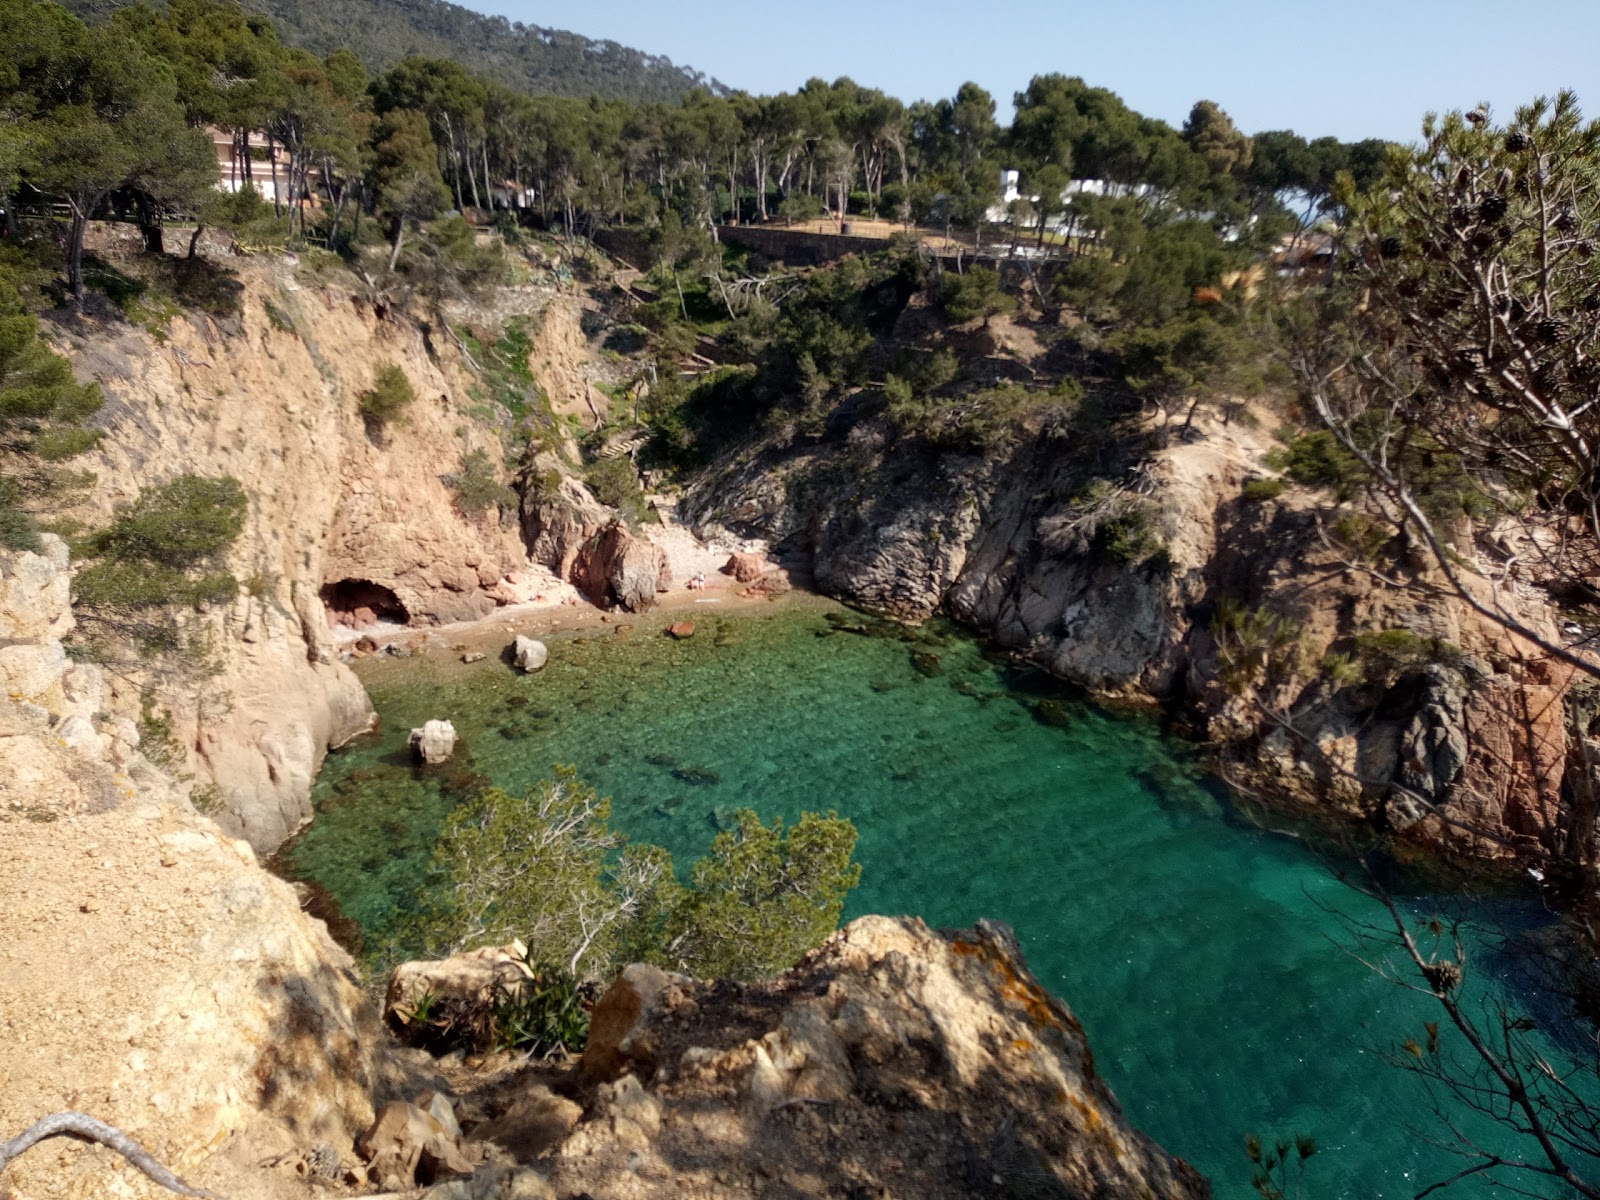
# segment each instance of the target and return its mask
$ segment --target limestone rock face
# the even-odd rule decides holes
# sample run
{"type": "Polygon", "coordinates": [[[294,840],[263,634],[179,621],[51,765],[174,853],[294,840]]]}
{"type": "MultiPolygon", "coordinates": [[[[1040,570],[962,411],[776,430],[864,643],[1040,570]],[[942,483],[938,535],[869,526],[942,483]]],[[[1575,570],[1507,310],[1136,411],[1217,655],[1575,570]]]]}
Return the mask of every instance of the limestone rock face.
{"type": "Polygon", "coordinates": [[[549,651],[545,643],[519,634],[513,643],[512,650],[514,664],[525,673],[533,673],[542,669],[548,663],[549,651]]]}
{"type": "Polygon", "coordinates": [[[646,967],[629,967],[598,1004],[580,1073],[594,1091],[586,1116],[556,1152],[548,1175],[557,1195],[668,1197],[716,1191],[762,1195],[769,1179],[805,1179],[812,1194],[978,1197],[998,1194],[1196,1200],[1211,1194],[1203,1177],[1129,1126],[1105,1081],[1096,1076],[1078,1020],[1033,980],[1008,929],[987,923],[964,933],[937,935],[917,920],[867,917],[855,921],[779,979],[744,985],[696,982],[646,967]]]}
{"type": "Polygon", "coordinates": [[[524,484],[521,517],[524,537],[530,559],[547,567],[561,579],[569,579],[584,543],[597,534],[612,518],[612,512],[597,501],[581,482],[562,472],[552,456],[539,456],[532,469],[544,481],[557,481],[553,487],[535,486],[531,479],[524,484]]]}
{"type": "MultiPolygon", "coordinates": [[[[0,995],[5,1084],[0,1090],[0,1130],[11,1136],[45,1113],[77,1108],[127,1131],[195,1185],[242,1200],[263,1200],[285,1194],[261,1161],[331,1146],[334,1157],[351,1157],[352,1138],[373,1121],[373,1096],[393,1074],[375,1011],[357,983],[353,960],[303,911],[291,887],[260,868],[250,848],[191,811],[148,763],[120,768],[85,744],[74,748],[16,715],[23,706],[0,699],[0,860],[27,870],[0,870],[0,908],[8,917],[0,995]]],[[[59,1141],[14,1161],[4,1179],[19,1197],[119,1196],[151,1198],[164,1194],[102,1148],[59,1141]]]]}
{"type": "Polygon", "coordinates": [[[447,761],[453,752],[457,741],[456,731],[452,723],[446,720],[429,720],[421,727],[410,730],[408,742],[423,763],[433,765],[447,761]]]}
{"type": "MultiPolygon", "coordinates": [[[[508,598],[502,580],[527,562],[514,514],[464,514],[451,484],[467,451],[482,450],[495,470],[503,468],[499,439],[463,416],[475,378],[449,342],[429,344],[427,333],[402,316],[375,310],[362,294],[335,281],[309,285],[284,263],[260,258],[240,267],[242,315],[222,322],[191,314],[175,319],[160,342],[136,326],[87,324],[50,331],[81,377],[100,380],[108,400],[100,418],[107,437],[81,463],[99,482],[75,517],[96,526],[147,486],[187,473],[237,478],[251,499],[245,527],[226,565],[248,587],[233,604],[215,607],[199,621],[219,670],[204,686],[162,689],[160,677],[116,685],[110,710],[137,719],[141,692],[155,688],[158,706],[170,713],[183,771],[220,794],[219,821],[262,851],[271,850],[310,817],[309,786],[327,750],[369,728],[374,712],[329,632],[329,607],[353,619],[425,625],[481,617],[508,598]],[[357,399],[387,362],[402,367],[417,393],[403,421],[372,432],[359,415],[357,399]]],[[[60,667],[31,651],[0,667],[32,688],[60,667]]],[[[20,591],[40,586],[22,575],[0,584],[0,610],[20,591]]]]}
{"type": "Polygon", "coordinates": [[[634,535],[620,522],[614,521],[581,547],[573,568],[572,580],[592,602],[603,607],[620,607],[629,612],[642,612],[655,606],[657,593],[669,589],[671,581],[670,567],[666,553],[661,547],[634,535]]]}

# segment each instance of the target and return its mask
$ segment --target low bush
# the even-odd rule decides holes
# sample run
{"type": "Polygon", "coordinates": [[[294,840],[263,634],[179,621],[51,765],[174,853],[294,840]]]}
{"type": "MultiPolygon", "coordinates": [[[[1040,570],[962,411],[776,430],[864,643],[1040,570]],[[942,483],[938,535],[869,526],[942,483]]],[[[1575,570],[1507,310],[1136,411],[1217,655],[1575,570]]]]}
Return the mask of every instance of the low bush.
{"type": "Polygon", "coordinates": [[[625,455],[596,460],[585,469],[585,481],[597,499],[603,504],[616,509],[630,527],[636,527],[648,521],[649,517],[642,487],[631,462],[625,455]]]}
{"type": "Polygon", "coordinates": [[[459,471],[445,479],[452,488],[458,507],[468,516],[481,516],[493,509],[502,516],[507,510],[514,511],[517,503],[516,493],[502,482],[499,473],[489,455],[484,450],[474,450],[464,455],[459,471]]]}
{"type": "Polygon", "coordinates": [[[1280,478],[1254,478],[1246,481],[1241,489],[1241,498],[1248,502],[1259,503],[1276,499],[1282,494],[1286,486],[1280,478]]]}
{"type": "Polygon", "coordinates": [[[415,390],[400,365],[390,362],[380,367],[376,374],[373,387],[360,395],[358,402],[359,409],[365,419],[380,427],[398,420],[415,398],[415,390]]]}
{"type": "Polygon", "coordinates": [[[224,601],[237,593],[237,580],[220,567],[220,559],[241,533],[248,501],[237,479],[182,475],[164,485],[144,491],[133,504],[123,509],[108,528],[79,541],[75,550],[90,563],[74,576],[74,600],[87,609],[130,611],[170,605],[197,605],[224,601]]]}

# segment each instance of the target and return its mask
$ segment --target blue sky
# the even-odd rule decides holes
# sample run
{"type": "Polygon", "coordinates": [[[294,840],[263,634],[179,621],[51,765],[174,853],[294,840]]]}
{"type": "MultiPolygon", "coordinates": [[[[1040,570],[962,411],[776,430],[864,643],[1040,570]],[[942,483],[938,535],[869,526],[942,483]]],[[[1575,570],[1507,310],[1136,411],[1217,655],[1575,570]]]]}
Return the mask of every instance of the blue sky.
{"type": "Polygon", "coordinates": [[[1309,136],[1413,138],[1425,110],[1472,106],[1485,99],[1504,112],[1537,94],[1569,86],[1600,116],[1600,0],[1345,0],[1325,6],[1258,0],[968,0],[799,0],[781,5],[720,0],[614,0],[583,4],[554,0],[466,0],[470,8],[613,40],[693,66],[734,87],[760,92],[790,90],[812,76],[848,76],[908,100],[949,95],[967,78],[993,91],[1008,116],[1010,96],[1037,73],[1057,71],[1114,89],[1139,111],[1178,123],[1196,98],[1216,99],[1246,131],[1289,127],[1309,136]]]}

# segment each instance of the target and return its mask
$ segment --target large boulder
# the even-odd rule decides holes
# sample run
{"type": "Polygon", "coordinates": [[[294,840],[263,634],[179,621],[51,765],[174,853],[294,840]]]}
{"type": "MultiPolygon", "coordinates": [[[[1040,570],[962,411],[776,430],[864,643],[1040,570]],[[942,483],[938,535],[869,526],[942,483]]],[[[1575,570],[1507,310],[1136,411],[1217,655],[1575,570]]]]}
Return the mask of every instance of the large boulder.
{"type": "Polygon", "coordinates": [[[655,606],[657,593],[668,590],[671,582],[670,565],[663,548],[633,535],[621,522],[613,522],[584,544],[574,564],[572,581],[594,603],[602,607],[620,607],[631,612],[640,612],[655,606]]]}
{"type": "Polygon", "coordinates": [[[548,647],[541,641],[518,634],[512,647],[513,660],[516,667],[525,673],[533,673],[543,668],[548,661],[549,655],[548,647]]]}
{"type": "Polygon", "coordinates": [[[408,742],[423,763],[433,765],[447,761],[451,757],[457,741],[456,729],[449,720],[428,720],[424,726],[410,730],[408,742]]]}
{"type": "Polygon", "coordinates": [[[560,578],[567,579],[584,544],[604,527],[612,516],[611,511],[594,498],[582,483],[562,473],[553,455],[540,455],[522,481],[521,515],[524,538],[530,559],[547,567],[560,578]]]}
{"type": "Polygon", "coordinates": [[[732,555],[722,569],[723,573],[730,575],[739,583],[752,583],[771,569],[771,565],[763,554],[751,552],[737,552],[732,555]]]}
{"type": "Polygon", "coordinates": [[[431,997],[433,1012],[449,1010],[461,1012],[490,1005],[502,986],[531,977],[526,961],[526,947],[521,941],[514,940],[505,946],[481,948],[442,960],[406,962],[395,968],[390,977],[384,1004],[385,1020],[403,1027],[412,1020],[423,997],[431,997]]]}

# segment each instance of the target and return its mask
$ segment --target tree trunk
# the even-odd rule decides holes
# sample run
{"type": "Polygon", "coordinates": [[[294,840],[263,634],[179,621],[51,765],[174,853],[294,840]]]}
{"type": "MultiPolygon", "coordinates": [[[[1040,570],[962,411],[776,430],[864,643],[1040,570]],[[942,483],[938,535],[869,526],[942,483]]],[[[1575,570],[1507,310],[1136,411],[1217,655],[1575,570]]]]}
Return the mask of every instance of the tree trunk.
{"type": "Polygon", "coordinates": [[[280,190],[279,186],[277,163],[277,146],[276,141],[269,132],[267,136],[273,196],[273,201],[275,217],[282,217],[280,190]]]}
{"type": "Polygon", "coordinates": [[[76,200],[71,205],[72,218],[70,227],[67,266],[68,282],[75,306],[81,308],[84,295],[82,264],[83,250],[87,219],[87,215],[76,200]]]}
{"type": "Polygon", "coordinates": [[[164,253],[164,240],[161,216],[147,196],[140,194],[136,199],[139,216],[139,227],[145,250],[147,254],[160,255],[164,253]]]}
{"type": "Polygon", "coordinates": [[[396,224],[396,228],[393,240],[391,253],[388,266],[390,273],[395,270],[403,240],[404,230],[404,218],[398,218],[396,224]]]}
{"type": "Polygon", "coordinates": [[[198,243],[205,227],[198,220],[195,229],[190,238],[187,253],[187,259],[193,262],[197,257],[197,251],[198,243]]]}

